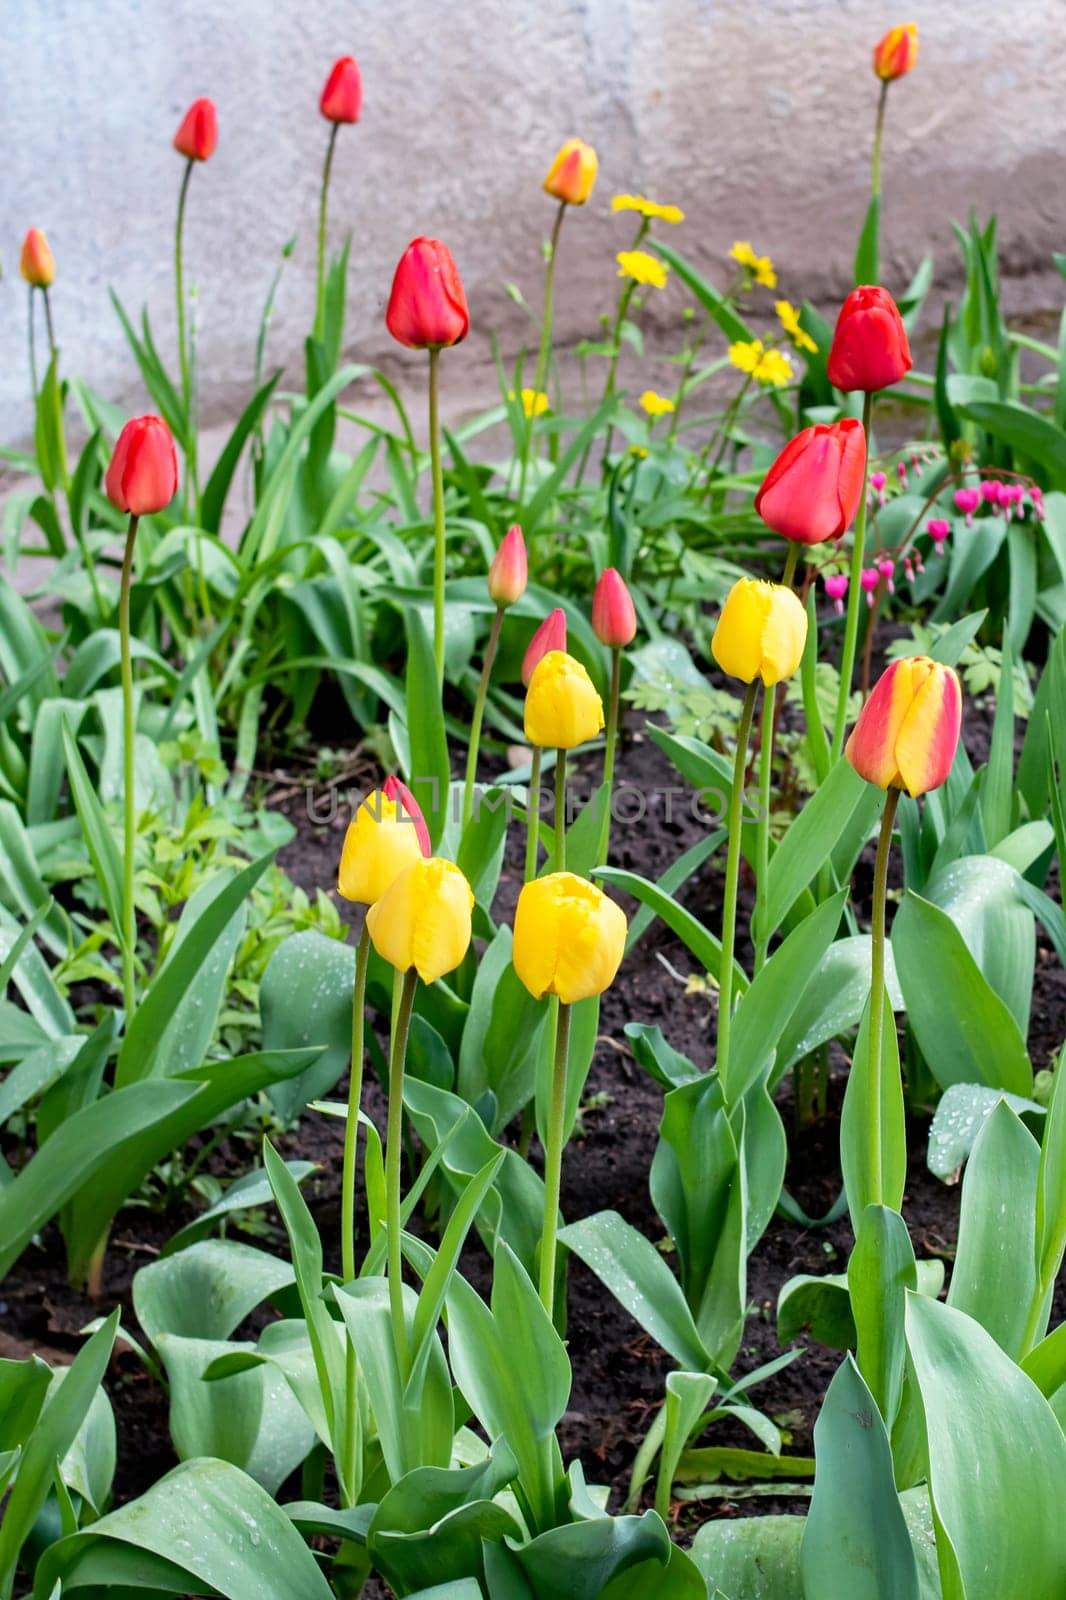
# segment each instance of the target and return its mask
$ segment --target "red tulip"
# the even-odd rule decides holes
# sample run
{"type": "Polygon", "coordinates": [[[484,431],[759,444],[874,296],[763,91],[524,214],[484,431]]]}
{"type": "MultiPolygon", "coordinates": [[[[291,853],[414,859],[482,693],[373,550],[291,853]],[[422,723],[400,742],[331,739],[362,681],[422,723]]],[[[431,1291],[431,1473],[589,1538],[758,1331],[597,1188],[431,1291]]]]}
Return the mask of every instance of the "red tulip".
{"type": "Polygon", "coordinates": [[[147,415],[128,421],[119,435],[105,478],[105,487],[108,498],[119,510],[137,516],[147,515],[163,510],[171,501],[177,489],[178,473],[174,443],[167,425],[157,416],[147,415]]]}
{"type": "Polygon", "coordinates": [[[546,654],[555,651],[566,652],[567,630],[565,612],[560,608],[555,608],[536,630],[525,653],[521,670],[521,679],[524,686],[528,688],[535,669],[546,654]]]}
{"type": "Polygon", "coordinates": [[[391,335],[406,347],[418,349],[451,346],[463,340],[469,331],[469,312],[463,287],[451,253],[442,241],[419,237],[410,243],[400,259],[394,277],[386,314],[386,323],[391,335]]]}
{"type": "Polygon", "coordinates": [[[410,789],[396,775],[389,775],[385,781],[381,790],[385,799],[393,803],[398,803],[401,809],[412,821],[423,857],[428,858],[432,856],[432,847],[429,832],[422,810],[410,789]]]}
{"type": "Polygon", "coordinates": [[[916,23],[908,23],[891,28],[875,46],[873,52],[873,65],[876,76],[883,81],[893,81],[909,72],[915,64],[918,53],[918,31],[916,23]]]}
{"type": "Polygon", "coordinates": [[[605,645],[613,649],[623,648],[633,640],[637,627],[637,620],[632,597],[621,575],[613,568],[607,568],[601,574],[595,588],[592,606],[592,626],[597,638],[605,645]]]}
{"type": "Polygon", "coordinates": [[[527,553],[521,528],[516,523],[508,531],[501,543],[490,566],[487,582],[489,595],[500,609],[515,603],[525,592],[528,579],[527,553]]]}
{"type": "Polygon", "coordinates": [[[915,797],[944,783],[952,767],[961,731],[961,687],[955,671],[922,655],[895,661],[883,674],[863,708],[845,747],[845,756],[859,775],[882,789],[900,788],[915,797]]]}
{"type": "Polygon", "coordinates": [[[795,542],[812,546],[841,536],[852,523],[861,500],[866,460],[866,442],[862,423],[852,418],[829,424],[817,424],[804,429],[785,446],[769,470],[755,498],[755,509],[770,529],[795,542]]]}
{"type": "Polygon", "coordinates": [[[216,149],[218,135],[217,114],[213,101],[205,97],[196,100],[189,108],[173,140],[174,148],[191,161],[207,161],[216,149]]]}
{"type": "Polygon", "coordinates": [[[56,273],[54,257],[43,232],[36,228],[30,228],[25,236],[20,257],[20,273],[24,280],[34,288],[47,289],[54,280],[56,273]]]}
{"type": "Polygon", "coordinates": [[[879,286],[859,286],[849,294],[839,313],[827,365],[829,383],[845,391],[879,391],[899,381],[913,365],[906,332],[894,298],[879,286]]]}
{"type": "Polygon", "coordinates": [[[360,117],[362,108],[362,82],[359,66],[352,56],[342,56],[334,63],[320,97],[320,109],[322,116],[334,123],[357,123],[360,117]]]}

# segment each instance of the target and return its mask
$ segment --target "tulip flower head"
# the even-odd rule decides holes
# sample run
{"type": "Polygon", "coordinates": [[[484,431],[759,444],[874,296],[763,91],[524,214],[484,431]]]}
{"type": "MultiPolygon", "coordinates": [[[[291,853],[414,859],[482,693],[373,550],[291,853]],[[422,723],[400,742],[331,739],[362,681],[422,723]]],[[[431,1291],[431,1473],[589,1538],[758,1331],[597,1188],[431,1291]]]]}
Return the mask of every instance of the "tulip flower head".
{"type": "Polygon", "coordinates": [[[56,271],[54,257],[42,229],[30,228],[24,238],[20,259],[20,275],[32,288],[47,289],[55,279],[56,271]]]}
{"type": "Polygon", "coordinates": [[[526,695],[524,715],[525,739],[532,745],[567,750],[595,738],[605,727],[602,701],[584,667],[564,651],[552,650],[543,656],[533,672],[526,695]]]}
{"type": "Polygon", "coordinates": [[[513,960],[518,978],[537,1000],[550,993],[565,1005],[603,993],[613,982],[623,957],[627,928],[626,918],[620,907],[592,883],[565,870],[527,882],[519,895],[514,921],[513,960]]]}
{"type": "Polygon", "coordinates": [[[613,568],[607,568],[601,574],[594,592],[592,608],[592,626],[598,640],[613,650],[627,646],[635,636],[637,625],[636,613],[631,595],[621,575],[613,568]]]}
{"type": "Polygon", "coordinates": [[[827,364],[829,382],[843,391],[877,392],[897,382],[911,369],[913,364],[906,331],[896,303],[888,292],[879,286],[859,286],[848,295],[838,316],[827,364]]]}
{"type": "Polygon", "coordinates": [[[577,138],[571,138],[564,143],[556,155],[543,184],[544,191],[561,202],[570,205],[584,205],[590,197],[598,171],[598,158],[594,148],[577,138]]]}
{"type": "Polygon", "coordinates": [[[526,548],[521,528],[516,524],[509,529],[497,550],[489,569],[487,583],[489,595],[500,609],[516,603],[526,591],[528,577],[528,565],[526,548]]]}
{"type": "Polygon", "coordinates": [[[186,113],[174,137],[173,147],[190,161],[205,162],[211,157],[217,145],[218,129],[216,108],[209,98],[204,97],[195,100],[186,113]]]}
{"type": "Polygon", "coordinates": [[[916,63],[919,45],[917,24],[907,23],[890,29],[875,46],[873,52],[873,68],[876,76],[884,82],[894,81],[908,73],[916,63]]]}
{"type": "Polygon", "coordinates": [[[409,790],[394,777],[390,777],[382,789],[371,794],[360,804],[348,826],[343,844],[338,877],[338,892],[347,900],[368,905],[374,905],[399,874],[414,862],[431,854],[429,836],[421,811],[409,790]]]}
{"type": "Polygon", "coordinates": [[[401,871],[367,913],[367,926],[373,946],[379,955],[402,974],[414,968],[423,982],[429,984],[459,966],[468,950],[472,934],[471,913],[475,899],[466,878],[457,866],[441,857],[418,858],[401,871]]]}
{"type": "Polygon", "coordinates": [[[105,476],[105,489],[109,499],[120,511],[138,516],[159,512],[169,504],[177,490],[178,474],[175,446],[169,428],[157,415],[148,415],[129,420],[121,431],[105,476]]]}
{"type": "Polygon", "coordinates": [[[791,588],[758,580],[742,578],[733,586],[722,608],[712,640],[712,652],[717,663],[727,674],[749,684],[759,677],[767,688],[790,676],[800,664],[806,639],[807,616],[804,606],[791,588]]]}
{"type": "Polygon", "coordinates": [[[842,615],[844,610],[844,598],[847,593],[849,585],[849,578],[847,573],[827,574],[824,580],[824,584],[827,596],[834,601],[834,610],[838,615],[842,615]]]}
{"type": "Polygon", "coordinates": [[[363,93],[360,69],[353,56],[347,55],[339,58],[334,64],[324,85],[320,99],[320,111],[324,118],[336,124],[353,124],[358,122],[361,114],[363,93]]]}
{"type": "Polygon", "coordinates": [[[386,313],[386,324],[393,337],[408,348],[427,349],[447,347],[462,342],[469,330],[469,312],[464,289],[451,253],[442,241],[419,236],[408,245],[397,265],[386,313]]]}
{"type": "Polygon", "coordinates": [[[913,798],[944,783],[952,767],[961,731],[961,686],[955,671],[923,655],[895,661],[882,675],[861,712],[844,750],[848,761],[861,777],[883,789],[900,788],[913,798]]]}
{"type": "Polygon", "coordinates": [[[817,424],[803,430],[785,446],[769,470],[755,498],[755,509],[770,529],[795,542],[812,545],[841,537],[854,519],[862,495],[867,443],[861,422],[852,418],[830,424],[817,424]]]}
{"type": "Polygon", "coordinates": [[[536,668],[545,655],[552,651],[565,652],[567,643],[566,615],[562,608],[555,608],[535,631],[525,653],[521,670],[521,680],[524,687],[528,689],[536,668]]]}

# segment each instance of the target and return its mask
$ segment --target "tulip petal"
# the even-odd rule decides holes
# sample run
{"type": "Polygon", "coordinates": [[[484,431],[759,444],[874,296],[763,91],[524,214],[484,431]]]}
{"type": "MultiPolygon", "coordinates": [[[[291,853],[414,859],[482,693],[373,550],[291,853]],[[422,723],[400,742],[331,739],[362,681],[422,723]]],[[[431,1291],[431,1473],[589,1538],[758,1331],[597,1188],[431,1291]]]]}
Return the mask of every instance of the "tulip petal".
{"type": "Polygon", "coordinates": [[[784,586],[773,585],[768,614],[763,628],[761,677],[764,684],[769,687],[792,675],[800,664],[806,640],[808,622],[806,610],[793,590],[784,586]]]}
{"type": "Polygon", "coordinates": [[[961,694],[955,672],[942,670],[928,674],[920,685],[904,718],[896,738],[896,761],[902,785],[913,798],[946,781],[954,760],[961,726],[961,694]]]}
{"type": "Polygon", "coordinates": [[[730,592],[722,609],[711,643],[712,653],[716,662],[729,675],[750,684],[759,673],[762,663],[762,637],[768,602],[760,596],[760,589],[769,589],[769,585],[761,585],[753,581],[739,580],[730,592]]]}
{"type": "Polygon", "coordinates": [[[861,777],[883,789],[899,784],[899,775],[896,751],[897,736],[913,700],[911,660],[907,658],[893,663],[881,677],[863,708],[845,747],[846,757],[861,777]]]}

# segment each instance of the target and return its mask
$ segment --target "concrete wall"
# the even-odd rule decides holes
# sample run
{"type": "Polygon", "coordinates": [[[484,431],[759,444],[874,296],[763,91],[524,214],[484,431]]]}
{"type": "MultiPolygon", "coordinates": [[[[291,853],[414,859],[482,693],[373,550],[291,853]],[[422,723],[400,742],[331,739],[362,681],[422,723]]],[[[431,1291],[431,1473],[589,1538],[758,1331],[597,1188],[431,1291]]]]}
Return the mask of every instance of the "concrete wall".
{"type": "MultiPolygon", "coordinates": [[[[26,431],[25,287],[17,275],[19,240],[30,223],[46,229],[59,263],[53,303],[66,366],[127,407],[143,403],[136,374],[106,296],[112,284],[132,311],[147,302],[162,349],[173,351],[172,227],[182,163],[169,144],[188,101],[207,93],[219,104],[219,150],[193,178],[187,226],[187,276],[200,286],[198,318],[204,418],[221,420],[248,392],[258,315],[282,244],[297,233],[270,336],[270,361],[296,363],[313,307],[316,194],[327,129],[317,113],[318,90],[335,55],[350,50],[363,65],[366,104],[361,125],[340,130],[331,207],[333,239],[353,230],[348,346],[355,359],[395,358],[382,318],[394,262],[412,234],[438,234],[450,243],[469,291],[476,335],[448,365],[457,389],[485,382],[489,328],[514,348],[527,326],[502,286],[514,281],[539,305],[540,245],[553,211],[539,184],[558,142],[575,132],[597,145],[602,171],[592,204],[566,221],[556,324],[563,340],[595,333],[598,313],[614,296],[614,252],[628,243],[632,221],[611,215],[610,195],[625,188],[682,204],[689,218],[670,238],[720,278],[731,240],[747,237],[778,261],[784,293],[831,302],[844,287],[863,205],[876,86],[869,67],[870,45],[892,21],[916,18],[922,33],[918,68],[891,91],[885,169],[888,284],[898,288],[927,249],[949,276],[955,260],[948,218],[999,209],[1012,303],[1035,310],[1062,303],[1049,252],[1066,244],[1060,207],[1066,112],[1062,88],[1064,4],[1032,0],[874,0],[362,0],[5,0],[2,87],[5,174],[0,197],[0,439],[26,431]]],[[[682,301],[664,296],[656,313],[667,320],[682,301]]]]}

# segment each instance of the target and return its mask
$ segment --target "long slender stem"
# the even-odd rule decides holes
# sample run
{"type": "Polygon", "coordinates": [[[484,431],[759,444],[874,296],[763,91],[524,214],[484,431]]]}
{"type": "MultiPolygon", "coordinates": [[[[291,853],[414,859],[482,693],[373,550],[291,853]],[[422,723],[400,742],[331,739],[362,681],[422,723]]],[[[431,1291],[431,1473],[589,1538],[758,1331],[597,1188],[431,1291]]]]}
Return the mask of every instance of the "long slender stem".
{"type": "Polygon", "coordinates": [[[367,968],[370,946],[369,931],[365,921],[356,947],[352,1019],[352,1049],[343,1161],[342,1190],[341,1241],[342,1274],[346,1283],[352,1281],[356,1275],[355,1242],[355,1194],[359,1119],[364,1063],[364,1042],[367,968]]]}
{"type": "MultiPolygon", "coordinates": [[[[544,393],[552,345],[554,286],[555,267],[560,233],[567,207],[566,202],[560,202],[555,218],[545,260],[544,296],[539,346],[534,378],[534,394],[544,393]]],[[[519,486],[519,504],[524,502],[535,418],[532,407],[523,432],[521,468],[519,486]]]]}
{"type": "Polygon", "coordinates": [[[883,1187],[881,1077],[881,1060],[883,1044],[885,989],[885,914],[887,898],[887,879],[893,827],[900,794],[899,789],[889,789],[886,794],[875,863],[871,931],[871,974],[869,1044],[872,1083],[869,1095],[868,1152],[868,1196],[871,1203],[883,1204],[883,1187]]]}
{"type": "Polygon", "coordinates": [[[323,170],[319,209],[317,253],[316,306],[314,329],[314,338],[319,341],[323,340],[325,328],[325,273],[328,195],[334,151],[340,124],[332,123],[323,170]]]}
{"type": "Polygon", "coordinates": [[[551,1100],[545,1157],[545,1204],[539,1268],[539,1289],[541,1301],[550,1317],[554,1315],[554,1290],[557,1246],[556,1242],[561,1181],[561,1170],[565,1125],[567,1073],[570,1032],[570,1005],[560,1003],[557,1012],[551,1100]]]}
{"type": "Polygon", "coordinates": [[[434,656],[439,688],[443,687],[444,659],[445,556],[446,552],[443,478],[440,447],[439,412],[439,348],[433,346],[429,351],[429,423],[434,521],[434,567],[433,586],[434,608],[434,656]]]}
{"type": "Polygon", "coordinates": [[[180,187],[175,236],[175,249],[174,254],[178,349],[184,407],[187,417],[190,402],[191,380],[188,351],[183,276],[183,243],[184,217],[188,190],[194,164],[193,159],[188,159],[180,187]]]}
{"type": "Polygon", "coordinates": [[[527,807],[527,831],[524,881],[529,882],[536,876],[538,859],[542,754],[541,747],[537,746],[533,749],[527,807]]]}
{"type": "Polygon", "coordinates": [[[863,486],[855,523],[844,636],[840,666],[840,677],[831,753],[831,763],[839,758],[843,746],[854,667],[862,591],[861,586],[865,545],[870,446],[870,429],[873,401],[872,391],[864,396],[863,423],[866,445],[863,486]]]}
{"type": "Polygon", "coordinates": [[[498,646],[504,613],[504,609],[498,606],[493,620],[486,649],[472,718],[465,779],[462,819],[462,826],[465,831],[472,814],[473,794],[476,778],[480,739],[486,701],[494,662],[498,646]]]}
{"type": "Polygon", "coordinates": [[[610,844],[611,816],[611,806],[613,791],[613,779],[616,757],[620,700],[621,662],[621,648],[613,648],[603,775],[602,783],[605,789],[599,851],[601,863],[607,863],[610,844]]]}
{"type": "MultiPolygon", "coordinates": [[[[754,924],[756,931],[754,969],[757,973],[765,963],[769,941],[774,930],[766,926],[768,878],[772,771],[773,767],[777,700],[776,689],[765,690],[762,708],[759,769],[759,809],[757,821],[756,880],[756,898],[754,924]]],[[[782,583],[785,588],[792,586],[801,547],[793,542],[789,547],[782,583]]]]}
{"type": "Polygon", "coordinates": [[[35,338],[35,304],[34,300],[35,290],[34,286],[30,285],[28,291],[28,347],[34,407],[36,411],[39,390],[36,361],[35,338]]]}
{"type": "Polygon", "coordinates": [[[883,80],[881,86],[876,116],[871,168],[871,188],[873,196],[879,197],[881,193],[881,165],[882,145],[889,80],[883,80]]]}
{"type": "Polygon", "coordinates": [[[747,764],[747,753],[755,701],[759,679],[754,679],[745,694],[738,726],[732,785],[728,815],[728,837],[721,945],[716,1063],[723,1093],[728,1101],[728,1065],[734,972],[734,960],[744,778],[747,764]]]}
{"type": "Polygon", "coordinates": [[[386,1209],[388,1272],[390,1308],[396,1357],[402,1381],[406,1382],[409,1373],[410,1359],[403,1300],[401,1233],[401,1172],[404,1068],[417,975],[413,968],[404,974],[390,1052],[388,1112],[386,1152],[386,1209]]]}
{"type": "Polygon", "coordinates": [[[134,864],[136,833],[135,774],[135,727],[130,615],[130,598],[133,560],[138,517],[131,514],[128,528],[121,575],[119,620],[121,656],[121,680],[123,707],[124,811],[123,885],[122,908],[122,955],[124,1004],[127,1029],[132,1018],[135,1002],[135,957],[134,864]]]}
{"type": "Polygon", "coordinates": [[[554,871],[559,872],[565,870],[566,845],[566,764],[567,755],[565,749],[559,748],[556,753],[554,818],[555,827],[554,871]]]}
{"type": "Polygon", "coordinates": [[[45,313],[46,325],[51,357],[54,359],[56,355],[56,345],[49,293],[46,286],[42,291],[45,313]]]}

